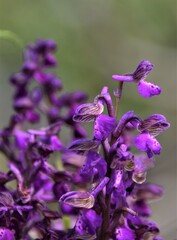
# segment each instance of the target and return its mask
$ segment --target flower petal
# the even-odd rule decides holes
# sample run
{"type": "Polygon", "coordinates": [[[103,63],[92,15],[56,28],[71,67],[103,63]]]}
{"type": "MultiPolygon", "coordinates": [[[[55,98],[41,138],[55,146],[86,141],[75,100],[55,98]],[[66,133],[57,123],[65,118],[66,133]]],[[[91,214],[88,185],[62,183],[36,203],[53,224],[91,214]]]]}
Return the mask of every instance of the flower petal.
{"type": "Polygon", "coordinates": [[[139,172],[144,172],[154,167],[154,160],[155,162],[154,158],[148,158],[147,155],[143,154],[139,154],[141,155],[136,155],[134,159],[134,171],[138,173],[139,172]]]}
{"type": "Polygon", "coordinates": [[[115,232],[115,239],[118,240],[133,240],[135,239],[135,235],[133,231],[132,230],[125,227],[119,227],[121,228],[117,228],[115,232]]]}
{"type": "Polygon", "coordinates": [[[12,231],[6,228],[2,228],[1,226],[0,231],[0,240],[15,240],[15,239],[14,235],[12,231]]]}
{"type": "Polygon", "coordinates": [[[126,125],[126,124],[130,122],[135,122],[136,120],[137,124],[136,125],[140,124],[138,123],[142,121],[140,117],[135,114],[134,113],[133,111],[129,111],[127,112],[122,116],[117,125],[115,129],[113,134],[114,136],[114,137],[118,138],[120,135],[122,131],[126,125]]]}
{"type": "Polygon", "coordinates": [[[83,192],[71,191],[73,192],[69,192],[61,196],[60,200],[59,201],[74,207],[83,208],[88,208],[88,209],[93,207],[95,200],[94,196],[91,193],[87,192],[83,192]]]}
{"type": "Polygon", "coordinates": [[[154,137],[150,137],[147,141],[147,146],[154,154],[159,155],[161,151],[161,146],[159,142],[154,137]]]}
{"type": "Polygon", "coordinates": [[[98,146],[99,144],[100,143],[94,140],[87,140],[79,139],[74,141],[69,145],[68,149],[69,148],[71,150],[76,150],[83,151],[87,150],[96,149],[98,146]]]}
{"type": "Polygon", "coordinates": [[[152,200],[160,198],[163,196],[164,191],[162,187],[158,185],[152,184],[143,184],[145,185],[140,185],[136,188],[134,192],[135,192],[136,197],[138,201],[144,200],[148,201],[146,200],[152,200]]]}
{"type": "Polygon", "coordinates": [[[152,69],[153,69],[154,65],[148,60],[142,60],[139,64],[135,71],[134,70],[133,77],[135,81],[140,81],[141,79],[145,79],[152,69]]]}
{"type": "Polygon", "coordinates": [[[138,90],[139,94],[146,98],[149,98],[153,96],[158,95],[161,93],[161,89],[160,87],[149,82],[143,81],[145,80],[140,80],[140,81],[138,85],[138,90]]]}
{"type": "Polygon", "coordinates": [[[94,127],[94,135],[95,139],[96,139],[100,141],[102,141],[106,139],[112,132],[114,128],[116,123],[116,119],[102,114],[100,115],[96,118],[96,119],[94,127]]]}
{"type": "Polygon", "coordinates": [[[104,107],[102,103],[101,105],[98,101],[97,103],[89,103],[80,105],[76,110],[74,116],[73,115],[73,120],[77,122],[85,122],[94,121],[95,117],[96,116],[102,113],[104,109],[104,107]]]}
{"type": "Polygon", "coordinates": [[[100,180],[106,175],[107,167],[106,161],[97,153],[92,151],[89,151],[89,152],[81,169],[80,170],[80,175],[82,176],[83,180],[87,182],[91,180],[93,177],[93,181],[98,181],[100,180]]]}
{"type": "Polygon", "coordinates": [[[128,82],[133,82],[134,79],[133,78],[130,74],[130,76],[128,75],[112,75],[112,79],[117,81],[128,82]]]}
{"type": "Polygon", "coordinates": [[[139,135],[134,138],[134,143],[136,147],[137,148],[142,151],[147,151],[147,147],[146,143],[149,138],[150,138],[150,134],[148,133],[143,133],[139,135]]]}
{"type": "Polygon", "coordinates": [[[142,132],[147,130],[151,135],[156,136],[162,132],[163,132],[169,128],[170,126],[170,125],[166,120],[166,119],[163,115],[159,114],[154,114],[146,118],[139,124],[138,129],[141,133],[142,132]]]}

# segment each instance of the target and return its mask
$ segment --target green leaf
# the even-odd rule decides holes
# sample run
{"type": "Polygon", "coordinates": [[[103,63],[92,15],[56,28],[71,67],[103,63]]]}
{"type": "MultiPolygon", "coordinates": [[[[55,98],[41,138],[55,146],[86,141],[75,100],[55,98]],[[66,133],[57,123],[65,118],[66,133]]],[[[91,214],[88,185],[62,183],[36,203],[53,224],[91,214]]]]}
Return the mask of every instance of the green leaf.
{"type": "Polygon", "coordinates": [[[8,30],[0,30],[0,39],[3,39],[11,41],[16,44],[21,48],[24,48],[24,44],[22,40],[19,36],[12,32],[8,30]]]}

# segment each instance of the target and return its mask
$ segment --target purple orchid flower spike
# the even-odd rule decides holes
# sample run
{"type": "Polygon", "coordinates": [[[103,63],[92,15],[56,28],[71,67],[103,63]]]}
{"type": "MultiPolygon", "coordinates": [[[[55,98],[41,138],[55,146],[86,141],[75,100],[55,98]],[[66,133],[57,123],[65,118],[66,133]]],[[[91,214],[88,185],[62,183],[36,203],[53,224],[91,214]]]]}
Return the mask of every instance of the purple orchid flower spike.
{"type": "Polygon", "coordinates": [[[133,73],[122,75],[113,75],[114,80],[120,81],[114,94],[116,105],[106,85],[91,103],[86,103],[86,94],[80,91],[68,93],[62,93],[63,86],[59,77],[49,70],[57,65],[55,54],[56,46],[55,41],[39,39],[35,43],[28,46],[24,53],[24,61],[20,70],[11,77],[10,81],[14,89],[13,103],[14,113],[6,127],[0,131],[0,152],[6,160],[8,168],[7,172],[0,172],[0,240],[10,240],[21,239],[28,240],[32,238],[49,239],[76,240],[80,239],[95,240],[139,240],[161,240],[158,236],[159,230],[155,223],[147,219],[151,214],[151,209],[148,202],[160,198],[163,194],[162,187],[151,184],[144,184],[148,170],[154,167],[155,163],[154,155],[160,154],[162,147],[155,137],[168,129],[170,125],[162,114],[155,114],[143,119],[130,110],[117,119],[123,87],[123,82],[135,82],[138,86],[138,93],[147,98],[160,94],[161,89],[152,83],[146,82],[146,78],[155,66],[147,60],[141,61],[133,73]],[[82,125],[86,122],[93,122],[92,136],[88,136],[82,125]],[[134,146],[143,153],[135,154],[133,150],[134,146]],[[50,202],[57,210],[59,202],[59,210],[53,211],[50,206],[50,202]],[[46,127],[42,126],[41,119],[47,122],[46,127]],[[29,123],[34,125],[27,129],[29,123]],[[13,180],[17,184],[10,184],[13,180]],[[139,132],[136,137],[135,131],[139,132]]]}
{"type": "Polygon", "coordinates": [[[154,66],[150,61],[146,60],[142,60],[139,64],[136,69],[132,74],[118,75],[113,75],[112,78],[114,80],[125,82],[133,82],[138,83],[138,90],[139,94],[146,98],[149,98],[153,96],[158,95],[162,92],[161,91],[160,87],[151,83],[145,81],[146,78],[152,70],[154,66]]]}

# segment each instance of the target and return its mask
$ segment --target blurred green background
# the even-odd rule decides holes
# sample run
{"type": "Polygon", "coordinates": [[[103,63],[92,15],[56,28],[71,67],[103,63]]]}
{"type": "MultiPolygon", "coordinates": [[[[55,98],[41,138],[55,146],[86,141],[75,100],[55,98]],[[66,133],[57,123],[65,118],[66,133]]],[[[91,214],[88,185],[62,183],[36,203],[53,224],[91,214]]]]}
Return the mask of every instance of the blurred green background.
{"type": "MultiPolygon", "coordinates": [[[[30,42],[32,42],[39,38],[47,38],[54,39],[58,45],[58,49],[57,56],[59,63],[57,74],[63,81],[66,90],[71,91],[79,89],[87,92],[91,100],[98,93],[103,85],[108,85],[111,92],[116,86],[116,82],[110,79],[112,74],[130,72],[134,70],[138,63],[143,59],[149,59],[156,67],[147,79],[161,86],[163,90],[161,96],[150,99],[143,99],[137,92],[135,84],[125,85],[120,109],[121,113],[133,109],[138,114],[144,117],[154,113],[160,113],[165,115],[171,124],[171,129],[159,137],[163,146],[163,150],[161,156],[156,158],[156,168],[150,171],[148,180],[164,186],[165,190],[165,197],[160,201],[152,204],[154,213],[153,220],[157,221],[162,230],[162,236],[169,240],[176,238],[177,206],[176,161],[176,85],[176,8],[177,2],[174,0],[137,0],[0,0],[0,30],[9,30],[16,34],[21,40],[24,46],[30,42]]],[[[22,47],[9,39],[0,38],[0,127],[6,125],[11,112],[11,98],[12,90],[8,83],[8,79],[11,73],[18,71],[22,62],[22,47]]]]}

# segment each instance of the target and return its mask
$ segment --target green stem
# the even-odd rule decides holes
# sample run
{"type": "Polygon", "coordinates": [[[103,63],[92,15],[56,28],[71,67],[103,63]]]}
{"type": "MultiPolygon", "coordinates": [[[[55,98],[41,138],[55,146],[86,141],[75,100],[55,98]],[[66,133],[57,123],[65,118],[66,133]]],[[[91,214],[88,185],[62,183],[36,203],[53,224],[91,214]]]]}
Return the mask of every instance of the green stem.
{"type": "Polygon", "coordinates": [[[117,90],[116,94],[117,92],[116,97],[115,113],[115,118],[117,118],[118,114],[120,100],[122,95],[123,86],[123,82],[119,81],[121,82],[118,82],[118,86],[117,90]]]}

